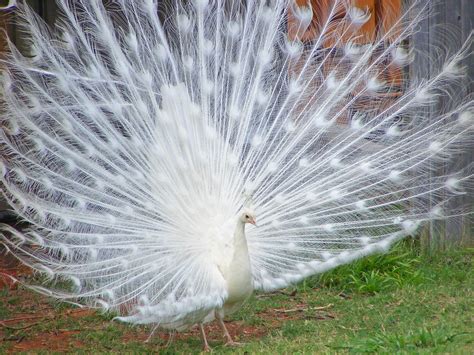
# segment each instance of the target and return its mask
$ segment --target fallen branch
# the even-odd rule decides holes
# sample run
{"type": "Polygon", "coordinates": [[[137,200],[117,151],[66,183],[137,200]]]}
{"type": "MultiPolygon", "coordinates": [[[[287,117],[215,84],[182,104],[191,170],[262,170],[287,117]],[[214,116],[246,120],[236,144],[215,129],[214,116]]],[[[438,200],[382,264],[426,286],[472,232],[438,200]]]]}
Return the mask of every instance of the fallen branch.
{"type": "Polygon", "coordinates": [[[340,297],[344,299],[349,299],[353,298],[351,296],[344,293],[345,292],[341,292],[337,295],[340,297]]]}
{"type": "Polygon", "coordinates": [[[18,322],[18,321],[35,319],[42,318],[52,318],[51,316],[39,315],[29,315],[31,316],[26,316],[14,318],[3,320],[0,322],[3,323],[18,322]]]}
{"type": "Polygon", "coordinates": [[[37,322],[29,324],[24,326],[18,327],[14,327],[7,325],[2,321],[0,321],[0,326],[4,327],[4,328],[17,331],[17,330],[21,330],[26,329],[41,323],[42,322],[37,322]]]}
{"type": "Polygon", "coordinates": [[[0,341],[17,341],[15,342],[20,343],[25,337],[25,335],[21,335],[23,336],[13,336],[1,338],[0,341]]]}
{"type": "Polygon", "coordinates": [[[329,308],[333,307],[333,304],[327,304],[329,305],[318,307],[299,307],[291,309],[275,309],[276,312],[283,313],[289,313],[296,312],[324,310],[329,308]]]}
{"type": "Polygon", "coordinates": [[[38,319],[38,318],[43,319],[51,319],[62,316],[68,316],[72,314],[80,313],[84,312],[85,313],[90,309],[71,309],[73,310],[68,310],[63,313],[62,313],[55,315],[30,315],[14,318],[3,320],[2,319],[1,323],[8,323],[21,321],[25,320],[38,319]]]}
{"type": "Polygon", "coordinates": [[[321,320],[332,319],[336,319],[336,318],[333,314],[328,313],[321,315],[310,316],[305,318],[312,318],[321,320]]]}
{"type": "Polygon", "coordinates": [[[364,328],[354,328],[346,327],[342,325],[336,325],[340,328],[345,330],[349,330],[354,332],[359,331],[364,328]]]}

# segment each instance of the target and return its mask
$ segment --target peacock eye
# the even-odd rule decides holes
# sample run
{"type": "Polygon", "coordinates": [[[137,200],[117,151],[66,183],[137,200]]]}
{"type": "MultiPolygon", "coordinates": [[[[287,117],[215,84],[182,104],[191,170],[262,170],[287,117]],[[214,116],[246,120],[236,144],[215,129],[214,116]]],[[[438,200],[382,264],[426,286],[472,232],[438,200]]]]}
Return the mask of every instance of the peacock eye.
{"type": "Polygon", "coordinates": [[[245,215],[245,218],[248,219],[249,217],[249,215],[245,215]]]}

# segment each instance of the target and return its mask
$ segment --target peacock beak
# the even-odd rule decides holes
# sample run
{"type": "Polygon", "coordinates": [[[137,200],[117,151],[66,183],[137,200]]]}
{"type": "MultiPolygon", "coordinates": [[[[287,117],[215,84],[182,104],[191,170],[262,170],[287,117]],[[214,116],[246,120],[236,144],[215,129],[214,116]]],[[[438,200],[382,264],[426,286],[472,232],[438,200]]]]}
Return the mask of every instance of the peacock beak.
{"type": "Polygon", "coordinates": [[[253,218],[251,218],[249,222],[250,223],[257,227],[256,220],[253,218]]]}

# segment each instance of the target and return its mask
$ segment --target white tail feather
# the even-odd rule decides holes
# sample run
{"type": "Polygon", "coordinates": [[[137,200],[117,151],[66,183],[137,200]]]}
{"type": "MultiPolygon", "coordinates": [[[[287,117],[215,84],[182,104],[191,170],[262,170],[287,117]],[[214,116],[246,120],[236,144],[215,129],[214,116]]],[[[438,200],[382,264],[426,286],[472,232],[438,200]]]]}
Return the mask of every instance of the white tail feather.
{"type": "Polygon", "coordinates": [[[419,227],[430,220],[450,217],[442,207],[447,198],[468,191],[472,181],[472,165],[453,174],[434,176],[439,166],[473,144],[473,102],[464,91],[451,96],[450,89],[465,76],[461,62],[469,54],[466,46],[440,64],[431,78],[420,78],[403,87],[389,79],[386,72],[399,69],[401,75],[417,54],[404,41],[416,32],[422,19],[428,1],[414,0],[391,28],[379,29],[373,40],[362,39],[357,30],[373,16],[368,9],[352,7],[347,0],[333,0],[326,19],[318,20],[317,35],[310,43],[303,37],[312,25],[313,8],[296,6],[293,1],[220,1],[195,0],[185,5],[177,1],[166,21],[160,20],[157,1],[117,1],[115,10],[123,21],[115,19],[99,1],[78,1],[74,4],[60,0],[62,19],[58,35],[50,34],[28,8],[20,6],[21,25],[31,36],[33,57],[24,59],[12,45],[10,57],[1,60],[0,108],[6,112],[0,119],[1,178],[4,197],[19,216],[32,225],[22,233],[2,224],[2,243],[28,265],[52,279],[68,280],[71,290],[36,289],[60,299],[79,299],[93,306],[122,313],[118,320],[136,323],[157,323],[164,327],[180,329],[207,318],[213,309],[222,307],[228,295],[219,264],[230,257],[233,226],[242,207],[250,202],[257,211],[259,228],[249,228],[247,236],[254,287],[266,290],[283,288],[304,278],[376,252],[386,251],[394,242],[417,231],[419,227]],[[437,105],[444,96],[450,99],[450,105],[437,105]]]}

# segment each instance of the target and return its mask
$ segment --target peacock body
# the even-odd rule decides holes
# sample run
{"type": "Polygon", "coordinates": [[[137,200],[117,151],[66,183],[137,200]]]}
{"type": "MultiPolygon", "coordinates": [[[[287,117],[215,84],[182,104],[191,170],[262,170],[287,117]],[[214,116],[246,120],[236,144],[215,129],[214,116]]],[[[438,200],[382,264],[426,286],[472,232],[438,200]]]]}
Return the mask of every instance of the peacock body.
{"type": "Polygon", "coordinates": [[[0,224],[2,243],[23,262],[52,279],[65,281],[70,287],[58,289],[32,286],[35,290],[62,299],[118,312],[122,321],[178,329],[219,318],[239,307],[254,289],[268,291],[278,289],[372,253],[386,251],[392,243],[414,233],[426,222],[449,217],[444,207],[452,197],[465,191],[473,178],[469,165],[449,174],[434,174],[440,165],[471,147],[473,132],[473,102],[460,84],[464,74],[461,62],[468,54],[467,46],[433,60],[439,70],[429,78],[414,77],[406,86],[388,78],[387,71],[396,71],[402,78],[415,55],[406,42],[418,29],[430,2],[415,0],[388,25],[383,23],[374,38],[364,38],[359,30],[374,14],[345,0],[333,0],[325,18],[317,21],[317,37],[311,42],[301,40],[313,21],[313,8],[297,6],[292,0],[252,1],[197,0],[170,4],[152,0],[133,1],[117,0],[107,10],[101,1],[57,1],[62,15],[53,33],[26,6],[18,5],[21,26],[31,35],[31,56],[25,57],[10,43],[11,54],[0,62],[2,69],[0,105],[0,173],[3,195],[15,212],[31,225],[24,232],[0,224]]]}

